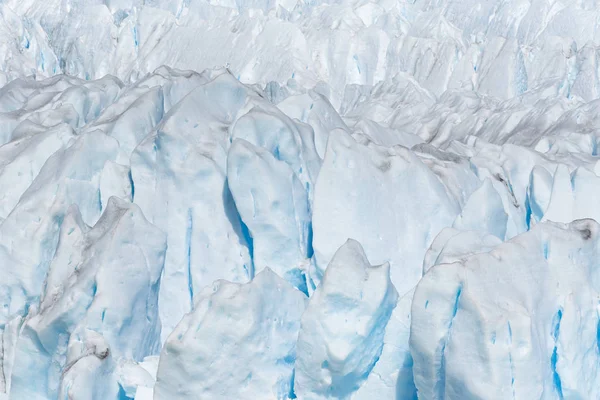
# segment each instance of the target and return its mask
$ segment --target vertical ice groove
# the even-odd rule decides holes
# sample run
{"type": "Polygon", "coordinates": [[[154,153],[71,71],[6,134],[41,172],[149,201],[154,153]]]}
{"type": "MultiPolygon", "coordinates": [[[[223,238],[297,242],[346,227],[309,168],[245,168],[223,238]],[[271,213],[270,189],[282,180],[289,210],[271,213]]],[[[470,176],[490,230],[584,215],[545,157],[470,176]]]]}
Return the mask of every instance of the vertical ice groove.
{"type": "Polygon", "coordinates": [[[188,208],[186,222],[187,222],[186,229],[185,244],[186,258],[185,256],[186,264],[187,278],[188,284],[188,288],[190,299],[190,309],[194,309],[194,289],[192,269],[192,262],[191,258],[192,254],[192,245],[193,223],[193,212],[191,208],[188,208]]]}
{"type": "Polygon", "coordinates": [[[507,323],[508,336],[508,340],[509,354],[508,353],[511,379],[511,383],[512,397],[514,399],[516,398],[515,387],[515,369],[512,356],[512,330],[511,325],[509,320],[507,323]]]}
{"type": "Polygon", "coordinates": [[[563,311],[559,309],[556,314],[553,320],[552,337],[554,341],[554,345],[551,357],[551,368],[553,376],[553,381],[555,390],[556,390],[560,400],[564,398],[562,387],[562,383],[560,375],[557,370],[557,365],[559,356],[558,353],[558,341],[560,333],[560,327],[563,315],[563,311]]]}
{"type": "Polygon", "coordinates": [[[445,335],[442,339],[440,351],[440,364],[437,376],[437,381],[436,383],[438,399],[442,400],[446,398],[445,394],[446,388],[446,347],[450,340],[452,332],[453,323],[459,309],[459,304],[462,293],[462,285],[460,285],[456,293],[451,316],[449,320],[447,330],[445,335]]]}
{"type": "Polygon", "coordinates": [[[135,194],[135,186],[131,170],[129,170],[128,175],[129,182],[131,187],[131,202],[134,202],[135,194]]]}

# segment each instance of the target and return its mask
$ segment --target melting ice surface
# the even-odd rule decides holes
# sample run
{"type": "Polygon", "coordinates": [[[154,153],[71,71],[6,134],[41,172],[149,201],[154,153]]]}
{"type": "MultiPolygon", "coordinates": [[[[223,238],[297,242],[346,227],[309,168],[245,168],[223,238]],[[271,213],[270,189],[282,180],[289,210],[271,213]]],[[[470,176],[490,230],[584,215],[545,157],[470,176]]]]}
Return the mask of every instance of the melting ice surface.
{"type": "Polygon", "coordinates": [[[0,400],[348,399],[353,400],[600,399],[600,225],[600,117],[600,4],[593,0],[397,0],[308,1],[304,0],[0,0],[0,400]]]}

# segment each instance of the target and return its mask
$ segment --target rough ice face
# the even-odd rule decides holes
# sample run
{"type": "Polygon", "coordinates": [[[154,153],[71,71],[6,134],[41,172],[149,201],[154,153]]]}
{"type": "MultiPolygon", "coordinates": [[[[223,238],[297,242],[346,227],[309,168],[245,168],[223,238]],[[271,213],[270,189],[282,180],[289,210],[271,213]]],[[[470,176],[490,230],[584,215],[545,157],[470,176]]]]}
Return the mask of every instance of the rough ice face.
{"type": "Polygon", "coordinates": [[[410,353],[409,342],[411,319],[410,310],[415,290],[411,290],[399,299],[391,315],[386,327],[381,354],[367,379],[351,397],[355,400],[367,400],[375,398],[390,399],[417,400],[417,393],[413,378],[413,360],[410,353]]]}
{"type": "Polygon", "coordinates": [[[289,166],[285,162],[280,161],[265,149],[254,146],[242,139],[235,139],[228,153],[228,184],[236,204],[237,209],[252,238],[252,254],[254,270],[257,274],[267,266],[298,288],[308,294],[306,278],[306,267],[312,251],[309,241],[311,232],[310,206],[305,188],[289,166]]]}
{"type": "Polygon", "coordinates": [[[39,305],[23,323],[15,345],[10,394],[12,398],[44,399],[51,398],[119,398],[120,387],[113,373],[118,359],[142,361],[145,356],[156,353],[160,347],[160,321],[158,317],[158,295],[166,245],[164,234],[147,222],[137,206],[112,196],[99,222],[91,229],[83,222],[77,207],[71,208],[64,218],[56,253],[49,267],[39,305]]]}
{"type": "Polygon", "coordinates": [[[599,6],[595,0],[418,1],[170,0],[0,0],[0,398],[152,399],[160,359],[156,396],[188,398],[178,388],[203,398],[306,398],[341,397],[357,399],[473,398],[597,398],[597,305],[594,239],[578,240],[578,222],[567,227],[550,224],[582,218],[598,219],[598,133],[600,129],[600,82],[597,72],[599,6]],[[92,300],[91,277],[105,277],[92,300]],[[88,273],[72,276],[78,259],[88,273]],[[464,282],[453,320],[454,295],[464,282]],[[260,311],[289,322],[280,326],[260,311]],[[98,323],[99,306],[105,308],[106,320],[98,323]],[[140,257],[132,242],[152,257],[140,257]],[[150,314],[138,304],[148,298],[150,314]],[[227,309],[236,315],[236,321],[227,320],[227,309]],[[367,260],[390,267],[372,268],[367,260]],[[232,346],[223,352],[222,337],[232,346]]]}
{"type": "Polygon", "coordinates": [[[113,139],[99,132],[94,132],[77,138],[71,146],[58,151],[50,157],[32,183],[21,197],[18,203],[0,226],[0,268],[3,278],[0,284],[0,298],[3,305],[0,316],[0,322],[21,312],[36,301],[41,292],[42,284],[56,248],[60,227],[70,205],[77,204],[85,223],[95,223],[103,210],[99,187],[100,174],[106,161],[115,159],[119,144],[113,139]]]}
{"type": "Polygon", "coordinates": [[[232,139],[239,138],[266,149],[272,153],[275,158],[288,164],[309,193],[316,182],[321,162],[315,147],[315,139],[312,127],[291,120],[276,108],[265,102],[260,102],[237,120],[232,128],[232,139]]]}
{"type": "Polygon", "coordinates": [[[348,240],[334,255],[323,277],[321,284],[312,296],[303,317],[298,340],[295,382],[296,395],[301,399],[349,398],[368,377],[382,353],[385,330],[397,300],[398,295],[390,279],[390,264],[375,267],[371,266],[360,244],[353,240],[348,240]]]}
{"type": "Polygon", "coordinates": [[[418,284],[413,298],[410,342],[415,383],[420,397],[431,399],[475,399],[534,398],[551,399],[574,398],[595,398],[600,395],[597,382],[600,373],[598,347],[598,310],[599,282],[597,256],[599,226],[594,220],[578,220],[570,224],[542,223],[528,232],[494,248],[491,252],[469,256],[464,261],[434,266],[418,284]]]}
{"type": "Polygon", "coordinates": [[[253,94],[225,72],[207,83],[196,88],[171,109],[159,126],[137,147],[131,158],[131,178],[134,183],[134,199],[151,222],[167,233],[168,247],[160,297],[161,320],[164,326],[163,342],[185,313],[192,310],[197,293],[204,287],[219,279],[226,279],[235,282],[246,282],[253,276],[252,263],[240,219],[226,181],[227,157],[229,142],[228,128],[235,118],[234,110],[239,111],[253,94]]]}
{"type": "Polygon", "coordinates": [[[316,150],[320,158],[324,158],[329,132],[337,128],[347,129],[346,124],[330,103],[328,99],[314,90],[311,90],[306,93],[301,95],[291,96],[277,104],[278,108],[291,118],[296,119],[308,124],[314,129],[316,150]]]}
{"type": "Polygon", "coordinates": [[[570,173],[568,168],[564,165],[559,165],[554,173],[552,188],[546,209],[542,219],[559,222],[569,222],[576,219],[587,218],[592,218],[597,221],[600,220],[600,214],[597,209],[596,196],[600,183],[600,178],[594,173],[585,168],[581,167],[570,173]]]}
{"type": "Polygon", "coordinates": [[[530,2],[512,0],[501,3],[480,1],[334,2],[315,1],[298,3],[288,0],[193,2],[181,0],[156,0],[149,2],[134,0],[109,1],[86,4],[76,1],[8,0],[1,5],[0,34],[8,39],[1,45],[0,84],[34,73],[44,77],[66,72],[89,80],[111,74],[126,80],[137,80],[164,64],[179,68],[199,70],[226,65],[246,83],[275,81],[284,86],[313,86],[322,80],[328,83],[333,104],[340,105],[350,85],[373,86],[400,73],[409,74],[420,87],[438,97],[450,90],[469,90],[505,99],[539,88],[554,95],[592,100],[598,97],[600,86],[593,61],[600,38],[595,29],[598,9],[593,1],[564,0],[559,6],[545,0],[530,2]]]}
{"type": "Polygon", "coordinates": [[[0,169],[0,218],[4,220],[17,204],[21,196],[31,184],[49,157],[57,151],[63,149],[68,146],[70,140],[74,138],[74,132],[69,126],[60,124],[56,128],[51,129],[10,141],[7,145],[0,147],[0,158],[1,162],[0,169]]]}
{"type": "Polygon", "coordinates": [[[318,268],[322,273],[338,248],[349,238],[355,239],[362,244],[369,259],[376,263],[390,262],[392,280],[400,293],[406,293],[420,280],[423,255],[439,231],[445,226],[451,225],[460,210],[458,204],[450,197],[441,181],[414,153],[403,147],[386,148],[370,144],[359,144],[345,132],[337,130],[330,135],[327,151],[315,191],[313,220],[314,240],[313,244],[318,268]],[[360,188],[355,182],[361,182],[360,188]]]}
{"type": "Polygon", "coordinates": [[[423,275],[432,267],[438,264],[450,263],[462,260],[472,254],[488,252],[503,242],[496,235],[485,234],[480,231],[463,231],[452,228],[444,228],[436,237],[424,256],[423,265],[423,275]]]}
{"type": "Polygon", "coordinates": [[[241,285],[218,280],[212,288],[206,288],[199,297],[194,311],[184,317],[169,337],[162,350],[155,389],[154,399],[223,399],[242,398],[265,399],[283,399],[294,398],[294,362],[296,358],[296,343],[300,326],[300,318],[305,309],[306,297],[273,272],[267,268],[257,275],[252,282],[241,285]]]}
{"type": "Polygon", "coordinates": [[[86,124],[96,119],[105,107],[116,99],[123,86],[122,82],[113,76],[109,76],[93,81],[85,81],[73,77],[63,76],[57,76],[41,81],[33,79],[16,79],[0,89],[0,119],[3,123],[0,129],[0,143],[4,144],[15,139],[42,132],[63,123],[74,129],[82,128],[86,124]]]}
{"type": "Polygon", "coordinates": [[[467,230],[472,230],[494,235],[503,241],[506,234],[506,226],[508,217],[504,210],[502,199],[494,187],[489,179],[485,179],[481,187],[470,196],[461,213],[454,222],[453,227],[458,229],[467,230]]]}
{"type": "Polygon", "coordinates": [[[92,123],[86,126],[84,131],[102,130],[102,131],[118,140],[120,153],[118,161],[125,164],[128,163],[131,154],[135,148],[154,128],[158,122],[162,119],[164,111],[164,101],[161,86],[141,92],[140,90],[132,90],[133,93],[123,93],[116,102],[111,105],[101,116],[92,123]],[[114,109],[118,110],[115,114],[114,109]]]}

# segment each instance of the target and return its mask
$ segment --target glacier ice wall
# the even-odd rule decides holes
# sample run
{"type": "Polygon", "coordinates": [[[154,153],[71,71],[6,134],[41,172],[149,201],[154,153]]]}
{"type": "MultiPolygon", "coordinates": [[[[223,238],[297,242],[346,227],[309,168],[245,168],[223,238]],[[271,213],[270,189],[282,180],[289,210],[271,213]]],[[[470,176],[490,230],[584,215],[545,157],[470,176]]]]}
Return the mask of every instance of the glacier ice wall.
{"type": "Polygon", "coordinates": [[[600,399],[600,265],[598,261],[600,89],[598,57],[600,4],[595,1],[367,0],[338,1],[244,0],[0,0],[0,400],[343,399],[545,399],[600,399]]]}
{"type": "Polygon", "coordinates": [[[434,266],[418,284],[413,298],[410,343],[415,383],[420,397],[431,399],[458,398],[467,399],[542,398],[598,398],[597,374],[600,360],[598,336],[599,329],[598,300],[599,295],[597,257],[598,223],[592,220],[578,220],[570,224],[548,223],[540,224],[528,232],[495,247],[492,251],[469,256],[459,261],[434,266]]]}

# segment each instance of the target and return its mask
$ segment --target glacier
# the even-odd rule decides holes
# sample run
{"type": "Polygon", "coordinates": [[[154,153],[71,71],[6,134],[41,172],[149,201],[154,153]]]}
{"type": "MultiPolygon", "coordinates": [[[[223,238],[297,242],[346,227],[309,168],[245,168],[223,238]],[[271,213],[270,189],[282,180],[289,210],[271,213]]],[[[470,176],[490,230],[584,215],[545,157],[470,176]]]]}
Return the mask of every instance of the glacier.
{"type": "Polygon", "coordinates": [[[0,0],[0,400],[369,399],[413,400],[600,399],[600,156],[598,149],[600,134],[600,2],[585,0],[0,0]]]}

